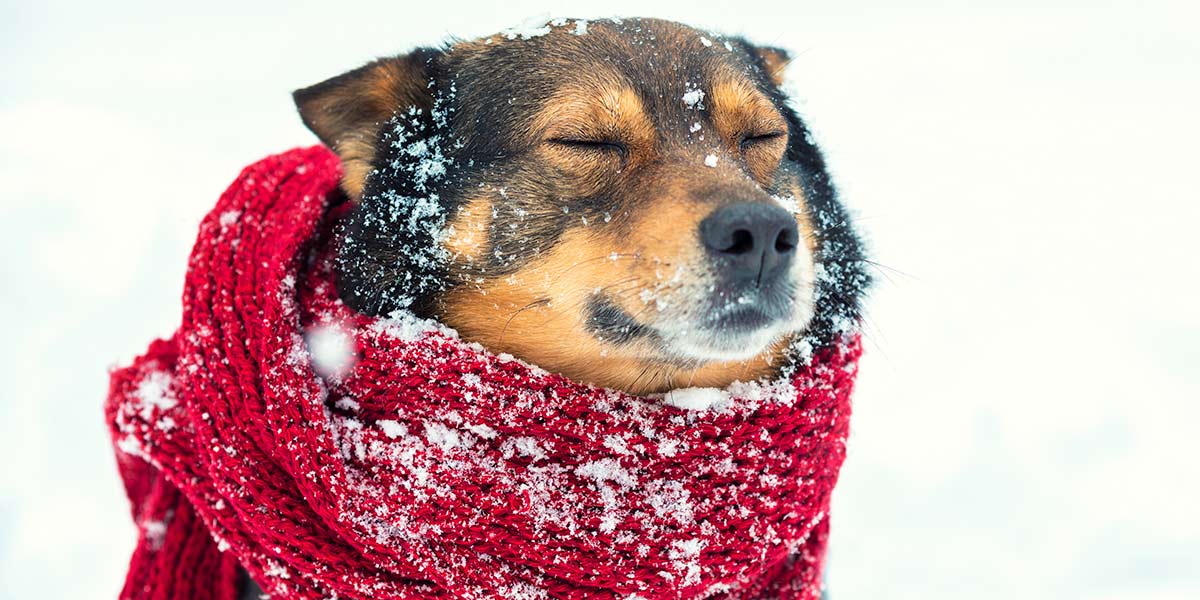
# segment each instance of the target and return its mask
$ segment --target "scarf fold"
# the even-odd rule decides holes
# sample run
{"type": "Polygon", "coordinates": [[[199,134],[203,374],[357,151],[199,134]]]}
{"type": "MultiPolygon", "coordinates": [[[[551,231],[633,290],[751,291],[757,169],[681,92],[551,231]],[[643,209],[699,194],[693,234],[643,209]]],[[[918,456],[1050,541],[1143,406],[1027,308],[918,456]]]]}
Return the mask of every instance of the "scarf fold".
{"type": "Polygon", "coordinates": [[[112,373],[106,415],[139,537],[121,599],[235,600],[240,564],[272,598],[322,599],[481,598],[819,598],[830,496],[845,454],[852,386],[861,345],[853,334],[815,352],[774,381],[735,384],[726,390],[687,391],[676,397],[640,397],[584,385],[458,339],[453,331],[405,313],[377,319],[352,312],[338,301],[331,266],[331,230],[344,208],[328,206],[341,176],[338,159],[323,146],[271,156],[246,168],[203,221],[189,262],[180,328],[170,339],[154,341],[144,355],[112,373]],[[679,408],[701,399],[705,410],[679,408]]]}

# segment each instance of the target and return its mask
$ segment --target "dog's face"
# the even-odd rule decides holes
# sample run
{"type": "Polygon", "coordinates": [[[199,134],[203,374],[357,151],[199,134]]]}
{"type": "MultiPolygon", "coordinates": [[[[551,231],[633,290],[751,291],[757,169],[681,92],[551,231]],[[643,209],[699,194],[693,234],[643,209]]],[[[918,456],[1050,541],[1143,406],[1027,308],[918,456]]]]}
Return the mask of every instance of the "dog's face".
{"type": "Polygon", "coordinates": [[[830,188],[821,157],[777,86],[787,55],[665,21],[636,19],[585,24],[572,21],[380,61],[295,94],[305,122],[344,159],[347,196],[359,203],[345,226],[339,265],[343,297],[353,308],[380,315],[404,307],[441,320],[466,338],[579,380],[640,393],[690,385],[716,385],[768,375],[790,338],[810,327],[819,298],[854,306],[863,282],[856,241],[830,188]],[[819,295],[818,273],[829,279],[836,285],[819,295]]]}

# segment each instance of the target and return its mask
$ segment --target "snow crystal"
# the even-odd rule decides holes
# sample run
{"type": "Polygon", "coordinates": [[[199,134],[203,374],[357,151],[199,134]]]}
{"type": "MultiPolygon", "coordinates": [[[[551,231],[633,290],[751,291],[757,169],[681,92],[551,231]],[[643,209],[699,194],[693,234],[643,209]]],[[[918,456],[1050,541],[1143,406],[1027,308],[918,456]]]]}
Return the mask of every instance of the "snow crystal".
{"type": "Polygon", "coordinates": [[[694,523],[694,507],[691,501],[690,492],[678,481],[665,481],[660,480],[653,483],[648,491],[648,502],[659,518],[665,519],[669,518],[677,524],[685,526],[694,523]]]}
{"type": "Polygon", "coordinates": [[[339,378],[347,372],[353,365],[355,361],[355,348],[352,334],[340,325],[333,324],[311,328],[304,337],[315,370],[324,377],[339,378]]]}
{"type": "Polygon", "coordinates": [[[291,575],[287,568],[278,562],[269,559],[266,563],[266,567],[264,570],[264,574],[270,577],[277,577],[285,579],[289,579],[291,575]]]}
{"type": "Polygon", "coordinates": [[[467,427],[468,430],[485,439],[495,439],[499,434],[496,430],[486,425],[481,424],[479,425],[472,425],[467,427]]]}
{"type": "Polygon", "coordinates": [[[407,435],[407,428],[405,425],[394,420],[378,420],[376,423],[386,436],[393,439],[407,435]]]}
{"type": "Polygon", "coordinates": [[[611,433],[610,435],[606,436],[603,443],[609,449],[619,454],[630,454],[630,451],[625,440],[620,436],[611,433]]]}
{"type": "Polygon", "coordinates": [[[599,485],[607,481],[612,481],[624,488],[631,488],[637,484],[636,478],[624,468],[620,464],[617,460],[610,458],[599,459],[578,466],[575,470],[576,475],[594,480],[599,485]]]}
{"type": "Polygon", "coordinates": [[[437,422],[425,421],[425,435],[426,439],[430,444],[438,446],[444,450],[451,450],[461,445],[461,439],[457,430],[449,428],[442,424],[437,422]]]}
{"type": "Polygon", "coordinates": [[[240,210],[227,210],[229,211],[222,212],[219,217],[219,223],[223,228],[228,227],[236,223],[242,214],[240,210]]]}
{"type": "Polygon", "coordinates": [[[706,47],[711,47],[712,45],[712,41],[707,38],[701,35],[700,39],[701,43],[706,47]]]}
{"type": "Polygon", "coordinates": [[[800,205],[796,198],[792,195],[788,194],[789,195],[773,195],[772,198],[783,207],[793,214],[796,214],[800,212],[800,205]]]}
{"type": "Polygon", "coordinates": [[[585,35],[588,30],[588,21],[581,19],[575,21],[575,27],[573,31],[574,35],[585,35]]]}
{"type": "Polygon", "coordinates": [[[723,389],[695,387],[672,390],[664,395],[664,403],[674,407],[689,410],[707,410],[715,407],[730,400],[730,394],[723,389]]]}
{"type": "Polygon", "coordinates": [[[690,126],[689,131],[689,132],[694,133],[698,131],[702,128],[702,124],[698,121],[696,121],[690,126]]]}
{"type": "Polygon", "coordinates": [[[143,449],[139,441],[134,435],[131,434],[118,440],[116,444],[120,451],[128,455],[138,457],[150,462],[151,458],[143,449]]]}
{"type": "Polygon", "coordinates": [[[506,457],[511,457],[515,451],[521,455],[530,458],[534,461],[543,460],[547,458],[547,454],[541,447],[537,439],[532,437],[522,436],[511,439],[504,443],[503,450],[506,457]]]}
{"type": "Polygon", "coordinates": [[[708,154],[704,160],[704,164],[708,167],[713,168],[717,166],[718,162],[718,157],[714,154],[708,154]]]}
{"type": "Polygon", "coordinates": [[[412,312],[405,310],[397,310],[389,313],[388,318],[376,320],[368,327],[370,331],[384,334],[399,341],[415,341],[428,332],[440,331],[453,337],[458,337],[451,329],[440,326],[437,322],[416,317],[412,312]]]}
{"type": "Polygon", "coordinates": [[[696,89],[691,89],[682,96],[682,102],[689,108],[699,108],[703,109],[704,107],[702,103],[705,94],[702,90],[696,89]]]}
{"type": "Polygon", "coordinates": [[[551,31],[548,21],[544,16],[535,16],[527,19],[518,25],[504,30],[500,33],[507,39],[512,40],[519,38],[523,40],[527,40],[549,34],[551,31]]]}
{"type": "Polygon", "coordinates": [[[513,600],[542,600],[549,597],[547,591],[527,582],[518,581],[510,585],[504,585],[499,588],[500,597],[513,600]]]}
{"type": "Polygon", "coordinates": [[[152,549],[159,549],[161,546],[166,533],[167,523],[163,521],[152,520],[142,522],[142,526],[145,536],[150,543],[152,549]]]}
{"type": "Polygon", "coordinates": [[[699,553],[706,543],[698,537],[687,541],[675,541],[672,548],[669,552],[669,556],[674,562],[676,570],[684,573],[683,585],[692,585],[700,582],[700,572],[699,553]]]}
{"type": "Polygon", "coordinates": [[[139,384],[134,394],[140,404],[142,417],[148,421],[151,417],[151,408],[157,408],[161,411],[165,411],[175,407],[177,402],[170,390],[171,377],[168,373],[160,371],[152,371],[139,384]]]}
{"type": "Polygon", "coordinates": [[[358,402],[350,398],[340,398],[334,402],[334,405],[337,409],[352,412],[357,412],[360,410],[360,406],[358,402]]]}

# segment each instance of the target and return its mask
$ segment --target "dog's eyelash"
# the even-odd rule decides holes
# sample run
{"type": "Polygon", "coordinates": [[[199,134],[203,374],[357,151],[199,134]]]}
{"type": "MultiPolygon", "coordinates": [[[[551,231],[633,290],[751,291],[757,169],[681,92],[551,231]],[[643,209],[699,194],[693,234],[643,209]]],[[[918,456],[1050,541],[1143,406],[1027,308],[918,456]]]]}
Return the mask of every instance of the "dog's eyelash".
{"type": "Polygon", "coordinates": [[[744,149],[749,146],[758,143],[774,140],[784,136],[785,132],[778,131],[761,134],[749,135],[742,138],[739,145],[744,149]]]}
{"type": "Polygon", "coordinates": [[[582,150],[612,152],[617,152],[623,156],[627,154],[627,149],[623,143],[614,141],[596,140],[565,138],[557,138],[549,140],[550,143],[582,150]]]}

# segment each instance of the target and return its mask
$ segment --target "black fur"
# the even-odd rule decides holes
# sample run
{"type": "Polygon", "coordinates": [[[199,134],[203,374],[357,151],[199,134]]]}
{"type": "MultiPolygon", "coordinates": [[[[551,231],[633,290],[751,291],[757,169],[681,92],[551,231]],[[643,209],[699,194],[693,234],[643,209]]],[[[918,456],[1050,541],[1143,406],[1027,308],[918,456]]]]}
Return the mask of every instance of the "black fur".
{"type": "MultiPolygon", "coordinates": [[[[436,317],[438,295],[470,278],[498,277],[513,272],[554,245],[566,230],[587,221],[622,228],[628,211],[616,193],[574,198],[555,197],[556,181],[565,176],[527,159],[531,149],[518,133],[556,89],[564,69],[583,68],[600,61],[633,84],[660,131],[660,143],[680,148],[684,142],[667,135],[699,117],[680,106],[678,88],[682,75],[708,72],[706,61],[731,60],[773,101],[789,123],[787,151],[778,177],[798,177],[818,239],[816,258],[821,275],[817,289],[817,311],[807,336],[822,346],[859,317],[859,301],[869,282],[861,243],[837,195],[822,155],[803,121],[769,78],[766,65],[751,43],[739,38],[718,38],[717,43],[729,42],[734,52],[722,54],[664,51],[652,28],[641,28],[639,20],[626,20],[620,27],[626,44],[595,36],[595,45],[544,45],[538,40],[510,40],[468,56],[425,48],[419,51],[426,64],[432,110],[401,107],[382,130],[361,203],[344,225],[339,262],[339,285],[347,305],[372,315],[409,307],[420,316],[436,317]],[[448,254],[440,249],[434,225],[450,220],[467,194],[482,190],[504,199],[493,203],[495,220],[517,227],[490,227],[487,254],[463,272],[451,273],[448,254]],[[412,153],[414,140],[442,150],[444,173],[420,179],[429,157],[412,153]]],[[[596,333],[616,340],[636,337],[628,324],[615,323],[600,304],[590,310],[596,333]]],[[[626,203],[639,195],[625,191],[626,203]]]]}

